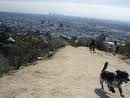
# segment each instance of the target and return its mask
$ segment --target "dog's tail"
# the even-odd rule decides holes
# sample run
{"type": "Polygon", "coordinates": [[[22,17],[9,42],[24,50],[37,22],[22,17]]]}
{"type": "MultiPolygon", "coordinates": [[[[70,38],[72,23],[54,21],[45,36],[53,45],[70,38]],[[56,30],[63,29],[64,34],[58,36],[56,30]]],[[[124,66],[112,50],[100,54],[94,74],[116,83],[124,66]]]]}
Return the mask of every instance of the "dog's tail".
{"type": "Polygon", "coordinates": [[[102,72],[105,71],[108,66],[108,62],[105,62],[104,66],[102,70],[102,72]]]}

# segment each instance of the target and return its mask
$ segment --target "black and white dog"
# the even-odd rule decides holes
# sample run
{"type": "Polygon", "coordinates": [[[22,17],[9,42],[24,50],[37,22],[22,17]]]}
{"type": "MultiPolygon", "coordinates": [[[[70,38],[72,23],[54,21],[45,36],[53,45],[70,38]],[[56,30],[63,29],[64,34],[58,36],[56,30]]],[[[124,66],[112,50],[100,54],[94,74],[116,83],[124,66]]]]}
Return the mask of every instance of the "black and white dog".
{"type": "Polygon", "coordinates": [[[107,71],[105,71],[108,66],[108,62],[106,62],[104,66],[102,71],[101,72],[100,77],[100,81],[102,89],[104,90],[103,84],[104,80],[105,82],[108,86],[109,91],[113,92],[111,93],[115,93],[114,87],[115,88],[116,86],[119,90],[121,96],[124,97],[121,86],[122,86],[123,83],[128,83],[129,80],[130,82],[129,75],[127,72],[118,70],[117,69],[116,73],[111,72],[107,71]]]}

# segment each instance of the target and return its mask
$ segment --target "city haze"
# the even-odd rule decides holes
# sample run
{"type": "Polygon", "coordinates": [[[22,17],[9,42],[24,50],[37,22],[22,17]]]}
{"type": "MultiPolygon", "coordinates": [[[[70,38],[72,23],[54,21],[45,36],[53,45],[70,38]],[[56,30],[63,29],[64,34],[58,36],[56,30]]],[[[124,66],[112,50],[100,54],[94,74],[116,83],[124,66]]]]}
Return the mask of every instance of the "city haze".
{"type": "Polygon", "coordinates": [[[46,14],[53,13],[65,15],[72,16],[88,17],[93,18],[99,18],[104,19],[117,20],[121,21],[130,22],[129,18],[130,16],[130,1],[128,0],[93,0],[36,0],[38,1],[32,0],[27,0],[29,1],[23,0],[1,0],[0,3],[0,11],[13,12],[29,13],[40,14],[46,14]]]}

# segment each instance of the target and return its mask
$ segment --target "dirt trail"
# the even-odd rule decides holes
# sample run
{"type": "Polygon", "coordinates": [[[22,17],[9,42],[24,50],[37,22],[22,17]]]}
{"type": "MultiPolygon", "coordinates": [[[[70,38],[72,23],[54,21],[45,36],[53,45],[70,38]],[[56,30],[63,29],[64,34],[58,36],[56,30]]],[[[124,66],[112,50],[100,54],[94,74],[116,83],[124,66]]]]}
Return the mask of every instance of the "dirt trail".
{"type": "MultiPolygon", "coordinates": [[[[75,48],[70,46],[66,46],[66,47],[62,49],[53,57],[50,60],[40,61],[35,65],[33,66],[29,66],[23,69],[17,71],[15,74],[6,76],[0,78],[0,98],[120,98],[118,90],[116,90],[117,94],[113,94],[108,91],[106,85],[105,87],[105,91],[100,90],[99,77],[99,75],[102,69],[105,62],[105,61],[109,61],[110,62],[109,66],[107,70],[115,71],[117,69],[125,70],[129,72],[130,75],[130,66],[126,63],[118,58],[113,56],[110,54],[99,51],[98,50],[96,54],[91,54],[88,49],[88,48],[83,47],[75,48]]],[[[130,98],[130,83],[129,83],[124,87],[123,88],[124,93],[126,96],[126,98],[130,98]]]]}

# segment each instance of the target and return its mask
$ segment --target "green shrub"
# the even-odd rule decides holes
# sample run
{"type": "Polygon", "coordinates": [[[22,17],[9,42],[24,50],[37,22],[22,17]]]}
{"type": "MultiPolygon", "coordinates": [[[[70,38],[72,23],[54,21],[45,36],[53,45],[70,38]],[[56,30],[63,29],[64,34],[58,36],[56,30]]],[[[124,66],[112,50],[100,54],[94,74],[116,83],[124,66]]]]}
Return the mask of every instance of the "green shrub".
{"type": "Polygon", "coordinates": [[[119,53],[128,57],[129,59],[130,57],[130,43],[126,43],[126,45],[121,47],[120,48],[119,53]]]}
{"type": "Polygon", "coordinates": [[[1,53],[0,55],[0,76],[1,76],[5,73],[7,73],[12,69],[10,65],[9,67],[8,61],[1,53]]]}
{"type": "Polygon", "coordinates": [[[103,51],[107,51],[107,50],[103,42],[104,41],[96,40],[96,48],[99,50],[103,51]]]}
{"type": "Polygon", "coordinates": [[[58,38],[48,37],[50,38],[44,37],[35,36],[35,37],[31,35],[24,35],[26,36],[22,35],[23,36],[12,35],[15,36],[15,43],[12,44],[8,43],[3,43],[1,42],[2,49],[1,47],[0,50],[2,55],[0,57],[1,62],[0,65],[0,74],[6,73],[10,71],[10,70],[14,70],[18,69],[22,66],[27,65],[27,64],[35,61],[38,60],[38,57],[42,57],[41,56],[45,58],[49,58],[52,57],[57,49],[62,47],[66,45],[66,42],[63,40],[58,38]]]}
{"type": "Polygon", "coordinates": [[[82,42],[77,40],[78,41],[74,40],[70,40],[72,41],[68,41],[70,42],[68,43],[74,47],[86,46],[85,47],[87,46],[86,42],[82,42]]]}

